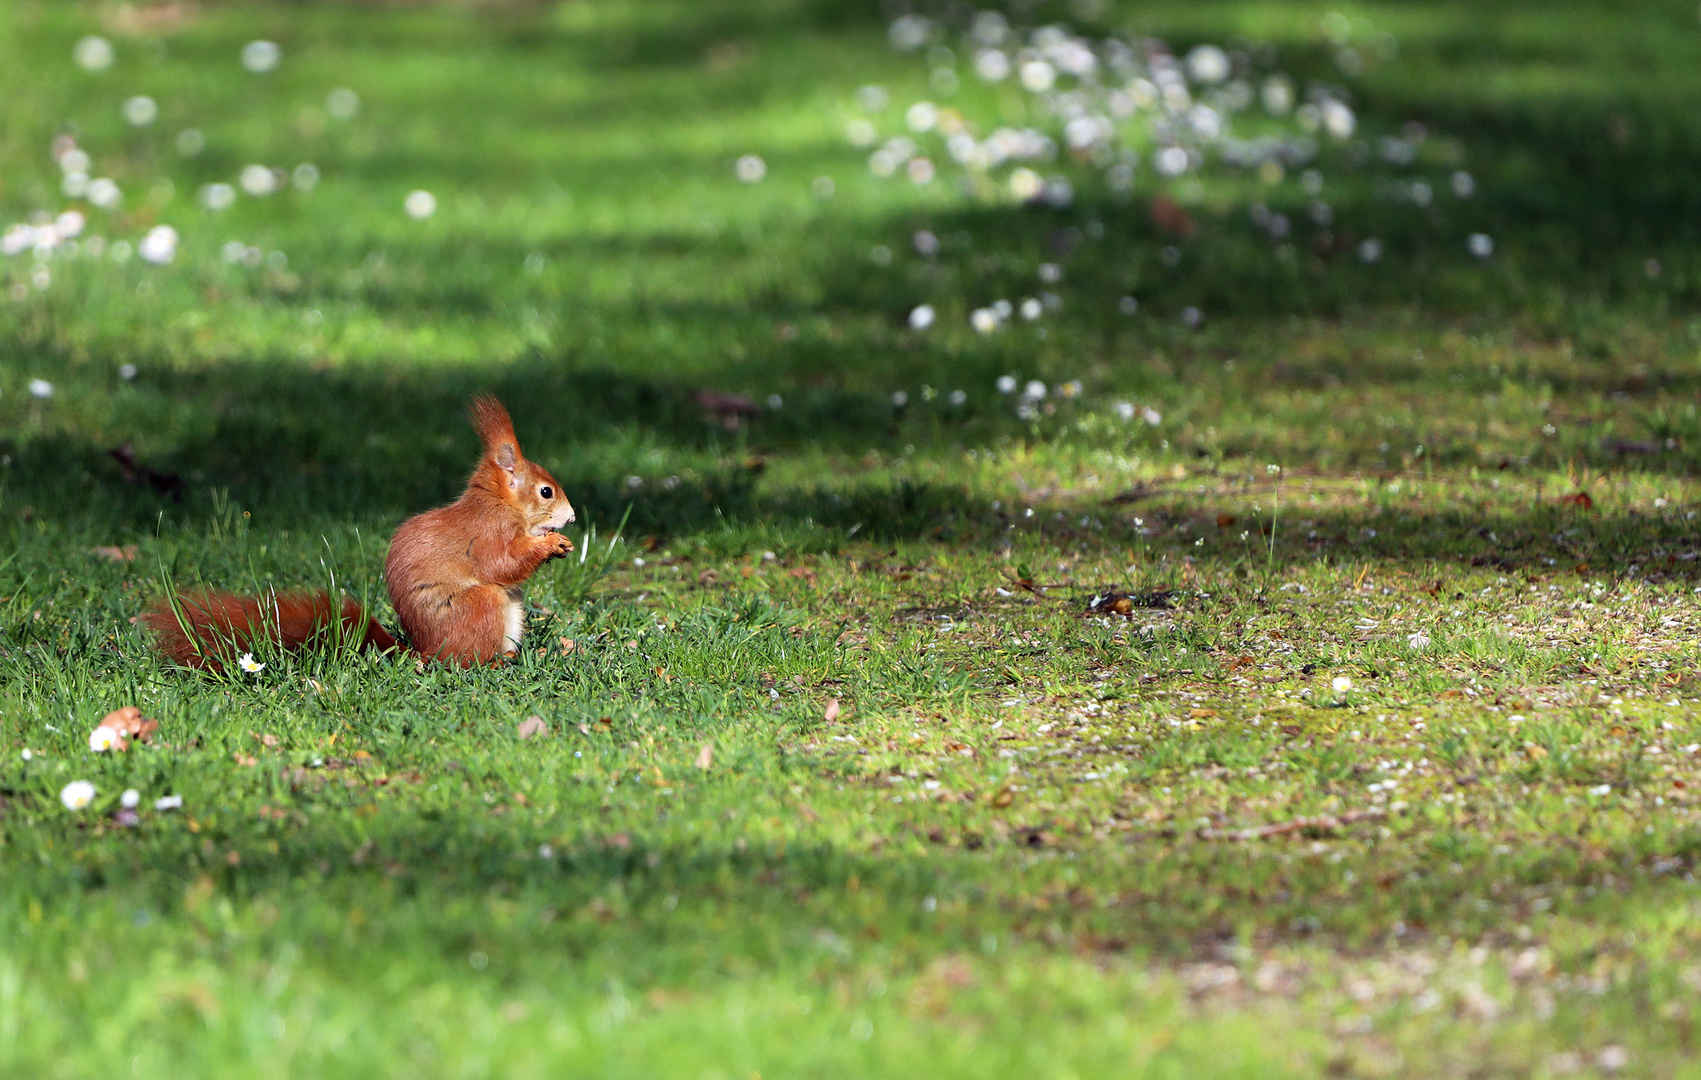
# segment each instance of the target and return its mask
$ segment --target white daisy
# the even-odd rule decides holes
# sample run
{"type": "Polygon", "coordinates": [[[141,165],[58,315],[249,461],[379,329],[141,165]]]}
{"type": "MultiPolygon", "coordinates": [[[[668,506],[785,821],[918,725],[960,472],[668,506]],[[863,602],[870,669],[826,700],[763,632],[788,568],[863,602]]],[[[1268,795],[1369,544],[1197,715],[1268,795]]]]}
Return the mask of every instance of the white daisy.
{"type": "Polygon", "coordinates": [[[409,216],[417,220],[422,220],[433,215],[437,207],[437,202],[435,198],[430,192],[423,190],[415,190],[408,195],[404,202],[404,209],[409,216]]]}
{"type": "Polygon", "coordinates": [[[241,55],[242,66],[252,73],[260,74],[275,69],[281,58],[281,49],[277,44],[264,40],[256,40],[247,44],[243,49],[241,55]]]}

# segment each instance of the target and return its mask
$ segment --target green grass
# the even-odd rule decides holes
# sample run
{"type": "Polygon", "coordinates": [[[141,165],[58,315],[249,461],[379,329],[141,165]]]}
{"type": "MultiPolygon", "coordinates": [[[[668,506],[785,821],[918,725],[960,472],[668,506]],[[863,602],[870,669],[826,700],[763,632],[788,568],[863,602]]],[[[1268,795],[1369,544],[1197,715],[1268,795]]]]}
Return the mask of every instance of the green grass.
{"type": "MultiPolygon", "coordinates": [[[[1364,73],[1343,76],[1316,3],[1043,6],[1033,18],[1173,42],[1268,43],[1257,62],[1350,88],[1365,146],[1423,122],[1419,160],[1399,169],[1326,143],[1317,162],[1336,221],[1323,239],[1297,169],[1273,182],[1221,168],[1174,192],[1199,228],[1181,241],[1153,222],[1149,163],[1127,199],[1076,164],[1074,203],[1056,210],[961,195],[950,167],[930,186],[875,178],[844,134],[863,84],[887,87],[882,136],[930,89],[927,55],[893,52],[878,4],[603,2],[446,5],[226,4],[134,28],[110,5],[16,3],[0,19],[0,80],[0,226],[70,206],[47,146],[68,131],[125,193],[87,232],[134,243],[156,222],[182,235],[172,266],[89,257],[0,258],[0,1076],[287,1076],[1674,1076],[1692,1073],[1701,725],[1697,594],[1701,251],[1701,24],[1693,4],[1361,4],[1341,9],[1364,73]],[[476,390],[507,401],[525,450],[564,483],[588,558],[549,564],[529,583],[526,649],[510,667],[462,672],[361,655],[267,653],[260,674],[205,679],[161,664],[132,620],[165,581],[249,591],[337,583],[394,625],[378,570],[396,523],[457,493],[477,449],[460,411],[476,390]],[[252,164],[318,167],[319,186],[203,211],[195,192],[252,164]],[[153,745],[94,755],[88,731],[125,703],[161,722],[153,745]],[[982,337],[968,313],[1050,290],[1061,307],[982,337]],[[748,395],[758,415],[730,429],[702,415],[698,390],[748,395]],[[69,63],[75,41],[107,33],[118,60],[98,75],[69,63]],[[130,481],[107,451],[125,445],[182,496],[130,481]],[[249,76],[237,56],[257,36],[283,45],[278,70],[249,76]],[[1049,385],[1028,417],[994,384],[1004,374],[1049,385]],[[1435,186],[1431,211],[1384,199],[1390,177],[1435,186]],[[128,128],[119,105],[140,92],[159,102],[155,125],[128,128]],[[1254,203],[1293,218],[1284,242],[1251,223],[1254,203]],[[355,117],[325,113],[336,86],[359,91],[355,117]],[[89,809],[60,806],[70,780],[97,786],[89,809]],[[401,211],[420,187],[439,203],[424,222],[401,211]],[[734,178],[745,153],[767,162],[760,184],[734,178]],[[1456,168],[1476,180],[1468,201],[1444,193],[1456,168]],[[173,149],[184,127],[206,133],[197,157],[173,149]],[[258,266],[223,260],[227,242],[257,249],[258,266]],[[906,325],[918,303],[939,312],[926,333],[906,325]]],[[[959,108],[977,125],[1023,122],[1021,94],[976,83],[961,45],[959,108]]]]}

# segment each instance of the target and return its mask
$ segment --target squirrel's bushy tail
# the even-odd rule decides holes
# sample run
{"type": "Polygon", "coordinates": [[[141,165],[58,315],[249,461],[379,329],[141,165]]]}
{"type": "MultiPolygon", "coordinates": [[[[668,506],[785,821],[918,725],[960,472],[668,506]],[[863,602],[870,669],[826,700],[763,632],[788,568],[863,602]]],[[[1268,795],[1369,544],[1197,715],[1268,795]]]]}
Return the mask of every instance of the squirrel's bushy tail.
{"type": "Polygon", "coordinates": [[[255,642],[270,641],[292,652],[312,644],[333,640],[340,628],[343,639],[383,651],[397,648],[397,641],[351,599],[344,599],[339,607],[325,591],[310,593],[274,594],[256,598],[217,592],[194,593],[156,600],[140,618],[152,635],[159,650],[171,660],[191,668],[219,672],[240,653],[253,651],[255,642]]]}

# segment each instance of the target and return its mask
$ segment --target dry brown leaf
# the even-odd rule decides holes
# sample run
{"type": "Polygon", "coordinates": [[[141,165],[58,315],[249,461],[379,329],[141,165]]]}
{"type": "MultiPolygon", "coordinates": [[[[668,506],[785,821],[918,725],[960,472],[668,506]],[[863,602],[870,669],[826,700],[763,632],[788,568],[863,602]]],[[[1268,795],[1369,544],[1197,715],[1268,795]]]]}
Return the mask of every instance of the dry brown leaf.
{"type": "Polygon", "coordinates": [[[1012,787],[1004,786],[999,789],[991,796],[990,803],[995,808],[1003,808],[1009,806],[1013,802],[1015,793],[1012,787]]]}
{"type": "Polygon", "coordinates": [[[1587,492],[1580,491],[1560,497],[1559,501],[1560,505],[1573,506],[1582,509],[1593,509],[1594,505],[1592,498],[1587,492]]]}
{"type": "Polygon", "coordinates": [[[825,707],[824,718],[825,722],[832,723],[836,721],[840,714],[840,702],[838,698],[831,698],[825,707]]]}
{"type": "Polygon", "coordinates": [[[737,431],[746,418],[758,415],[759,411],[753,401],[740,395],[728,394],[702,388],[693,395],[694,402],[703,410],[706,420],[717,421],[728,431],[737,431]]]}
{"type": "Polygon", "coordinates": [[[1185,238],[1193,235],[1198,227],[1189,212],[1173,199],[1161,193],[1150,202],[1150,212],[1153,223],[1161,232],[1185,238]]]}
{"type": "Polygon", "coordinates": [[[182,502],[186,486],[180,475],[173,473],[160,473],[137,461],[129,443],[119,447],[108,450],[108,454],[116,461],[126,482],[152,487],[158,494],[170,496],[174,501],[182,502]]]}
{"type": "Polygon", "coordinates": [[[138,553],[137,545],[126,545],[122,546],[102,545],[92,549],[92,554],[117,562],[125,562],[134,561],[138,553]]]}
{"type": "Polygon", "coordinates": [[[1202,708],[1192,708],[1190,711],[1190,718],[1195,719],[1214,718],[1218,716],[1217,710],[1202,708]]]}
{"type": "Polygon", "coordinates": [[[559,640],[561,655],[567,655],[576,649],[577,645],[573,638],[561,637],[559,640]]]}
{"type": "Polygon", "coordinates": [[[539,715],[532,715],[520,723],[518,731],[520,739],[529,739],[540,736],[548,736],[549,728],[546,722],[539,715]]]}
{"type": "Polygon", "coordinates": [[[700,749],[696,757],[695,762],[696,767],[702,770],[707,770],[712,766],[713,752],[713,747],[712,743],[705,743],[700,749]]]}
{"type": "Polygon", "coordinates": [[[140,708],[133,706],[125,706],[110,712],[102,720],[98,726],[105,726],[121,732],[127,730],[128,726],[141,718],[140,708]]]}
{"type": "Polygon", "coordinates": [[[119,736],[116,748],[121,751],[128,750],[130,740],[149,742],[158,729],[158,721],[144,717],[137,706],[125,706],[111,712],[105,716],[97,726],[109,728],[119,736]]]}

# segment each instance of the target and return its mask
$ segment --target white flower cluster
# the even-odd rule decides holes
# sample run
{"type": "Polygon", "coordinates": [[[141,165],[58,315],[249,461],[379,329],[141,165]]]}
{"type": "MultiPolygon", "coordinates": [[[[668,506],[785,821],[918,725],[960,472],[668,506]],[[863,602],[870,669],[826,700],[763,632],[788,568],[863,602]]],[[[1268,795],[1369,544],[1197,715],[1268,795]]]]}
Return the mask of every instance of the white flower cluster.
{"type": "MultiPolygon", "coordinates": [[[[60,793],[60,801],[67,810],[80,811],[91,806],[99,793],[92,782],[85,780],[76,780],[65,784],[60,793]]],[[[141,803],[141,794],[136,789],[131,788],[121,792],[119,804],[123,811],[134,811],[141,803]]],[[[166,811],[180,809],[183,805],[182,795],[167,795],[154,800],[153,806],[156,811],[166,811]]]]}
{"type": "MultiPolygon", "coordinates": [[[[1331,244],[1338,229],[1336,208],[1323,198],[1328,164],[1379,169],[1370,186],[1377,198],[1430,212],[1440,193],[1462,201],[1474,197],[1477,181],[1453,161],[1452,142],[1430,139],[1424,124],[1409,121],[1392,133],[1368,133],[1345,85],[1320,79],[1304,83],[1270,65],[1273,48],[1200,44],[1180,55],[1158,39],[1093,38],[1055,24],[1024,30],[990,9],[949,23],[910,13],[891,24],[892,46],[929,58],[935,94],[896,109],[882,87],[863,86],[846,134],[869,153],[868,166],[874,175],[928,183],[951,170],[965,196],[976,201],[1036,204],[1061,209],[1074,204],[1077,184],[1100,184],[1114,195],[1173,193],[1174,202],[1152,213],[1160,229],[1186,238],[1196,225],[1185,209],[1203,195],[1203,175],[1241,169],[1270,186],[1297,175],[1306,205],[1303,215],[1273,211],[1261,201],[1253,207],[1253,221],[1276,245],[1291,244],[1301,229],[1314,228],[1316,243],[1331,244]],[[996,114],[949,101],[964,77],[1005,84],[1024,99],[1024,123],[1010,124],[1006,104],[996,114]],[[1449,170],[1425,177],[1423,170],[1439,165],[1449,170]]],[[[1362,72],[1369,58],[1390,59],[1397,44],[1390,35],[1361,34],[1330,21],[1337,65],[1348,81],[1362,72]]],[[[998,331],[1010,318],[988,305],[972,311],[969,322],[982,335],[998,331]]],[[[1360,232],[1355,253],[1364,266],[1380,263],[1388,250],[1383,240],[1360,232]]],[[[1493,236],[1478,231],[1463,238],[1467,253],[1484,261],[1496,252],[1493,236]]],[[[1184,325],[1197,329],[1203,315],[1193,307],[1181,313],[1184,325]]],[[[1178,265],[1180,248],[1164,248],[1164,266],[1178,265]]]]}
{"type": "MultiPolygon", "coordinates": [[[[1343,142],[1356,134],[1359,121],[1343,90],[1320,83],[1307,89],[1303,102],[1292,78],[1280,73],[1255,74],[1248,59],[1206,43],[1178,58],[1157,42],[1132,43],[1115,37],[1095,40],[1052,24],[1021,34],[997,11],[979,12],[959,42],[976,77],[987,83],[1013,80],[1034,100],[1027,113],[1046,121],[1028,126],[993,125],[981,135],[974,120],[957,109],[921,99],[903,110],[905,131],[881,140],[872,119],[858,117],[846,129],[854,144],[873,148],[868,167],[879,177],[903,172],[922,183],[936,176],[935,155],[964,168],[970,190],[1066,207],[1073,198],[1072,184],[1062,175],[1043,176],[1034,170],[1064,159],[1101,168],[1112,190],[1131,190],[1144,147],[1159,179],[1171,180],[1199,170],[1212,157],[1241,168],[1293,168],[1318,156],[1320,137],[1343,142]],[[1262,115],[1246,126],[1258,129],[1256,136],[1235,137],[1234,117],[1255,110],[1262,115]],[[917,138],[938,138],[943,155],[930,154],[917,138]]],[[[921,16],[905,15],[892,25],[891,42],[905,52],[933,42],[934,86],[956,87],[956,52],[944,44],[945,28],[921,16]]],[[[889,104],[884,90],[867,86],[859,96],[865,112],[880,113],[889,104]]]]}
{"type": "MultiPolygon", "coordinates": [[[[117,231],[129,227],[130,220],[116,214],[127,208],[126,192],[117,180],[98,173],[93,155],[70,134],[57,135],[51,143],[51,156],[60,170],[59,193],[72,204],[59,212],[44,208],[0,229],[0,257],[30,259],[22,271],[0,275],[11,283],[4,294],[17,301],[50,288],[54,279],[53,260],[103,257],[122,264],[133,256],[160,267],[177,261],[181,235],[171,224],[150,224],[139,237],[109,240],[102,232],[89,233],[92,224],[117,231]]],[[[304,161],[291,169],[260,163],[246,164],[232,181],[204,183],[195,194],[201,208],[217,212],[233,206],[239,194],[262,199],[291,187],[300,192],[312,191],[321,179],[318,167],[304,161]]],[[[77,40],[70,56],[76,67],[99,77],[112,70],[119,56],[113,42],[96,34],[77,40]]],[[[127,124],[139,129],[154,127],[166,113],[160,101],[145,93],[123,98],[117,110],[127,124]]],[[[240,65],[255,76],[271,72],[282,62],[282,50],[274,41],[258,40],[247,43],[239,53],[240,65]]],[[[325,114],[337,121],[351,120],[360,110],[360,96],[350,89],[336,88],[326,97],[325,114]]],[[[206,149],[207,139],[200,129],[188,126],[168,141],[182,157],[194,157],[206,149]]],[[[171,180],[163,175],[151,184],[141,208],[156,211],[169,204],[175,191],[171,180]]],[[[436,202],[427,192],[416,192],[406,200],[405,211],[415,218],[429,217],[436,202]]]]}

